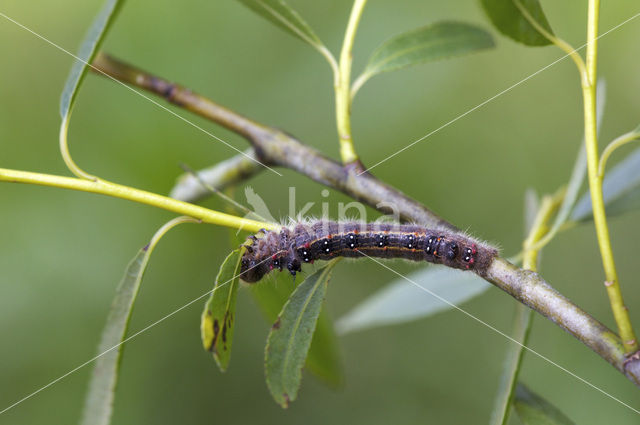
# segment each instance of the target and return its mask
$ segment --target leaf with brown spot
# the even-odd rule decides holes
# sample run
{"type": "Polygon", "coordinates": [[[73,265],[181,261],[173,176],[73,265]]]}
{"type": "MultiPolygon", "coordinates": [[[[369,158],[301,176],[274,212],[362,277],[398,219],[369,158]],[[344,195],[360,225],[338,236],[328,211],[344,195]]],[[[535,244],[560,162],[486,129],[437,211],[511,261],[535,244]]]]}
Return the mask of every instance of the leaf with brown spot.
{"type": "Polygon", "coordinates": [[[225,371],[229,363],[233,338],[234,322],[233,318],[235,313],[237,293],[239,282],[239,268],[242,255],[239,248],[230,253],[221,266],[217,276],[215,286],[203,312],[201,324],[201,335],[204,347],[208,351],[212,352],[215,360],[221,371],[225,371]]]}

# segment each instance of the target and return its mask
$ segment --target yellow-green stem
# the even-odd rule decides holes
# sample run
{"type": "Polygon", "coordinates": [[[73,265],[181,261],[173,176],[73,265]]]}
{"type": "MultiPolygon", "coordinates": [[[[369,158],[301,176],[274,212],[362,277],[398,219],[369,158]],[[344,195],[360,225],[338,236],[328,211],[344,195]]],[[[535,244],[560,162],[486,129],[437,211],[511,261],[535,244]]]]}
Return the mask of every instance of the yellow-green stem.
{"type": "Polygon", "coordinates": [[[584,102],[584,116],[588,174],[594,221],[606,279],[605,285],[619,333],[624,345],[625,353],[632,353],[638,350],[638,345],[621,292],[612,250],[605,209],[602,190],[602,176],[598,173],[599,159],[596,126],[596,89],[597,67],[597,41],[599,14],[599,0],[589,0],[586,61],[586,78],[582,78],[582,87],[584,102]]]}
{"type": "Polygon", "coordinates": [[[519,0],[515,0],[514,3],[524,17],[538,32],[563,51],[574,61],[580,73],[581,78],[586,77],[586,66],[580,54],[570,44],[554,35],[548,31],[541,25],[537,22],[529,12],[528,9],[523,6],[519,0]]]}
{"type": "Polygon", "coordinates": [[[523,268],[528,270],[537,271],[537,261],[540,248],[536,248],[537,243],[546,235],[549,230],[548,224],[553,215],[561,204],[564,196],[564,190],[560,190],[552,196],[545,196],[542,201],[528,235],[523,244],[524,255],[523,256],[523,268]]]}
{"type": "Polygon", "coordinates": [[[359,160],[353,145],[350,119],[351,117],[351,81],[352,50],[357,29],[364,8],[367,0],[355,0],[350,16],[346,31],[340,56],[338,71],[338,76],[335,87],[336,101],[336,115],[337,127],[340,145],[340,153],[343,164],[349,164],[359,160]]]}
{"type": "Polygon", "coordinates": [[[146,249],[149,254],[155,249],[155,247],[161,238],[170,230],[176,226],[180,224],[187,223],[200,223],[201,221],[188,216],[180,216],[172,219],[166,223],[154,234],[149,243],[146,249]]]}
{"type": "Polygon", "coordinates": [[[640,132],[636,131],[631,131],[633,132],[626,133],[613,140],[604,150],[600,158],[598,170],[598,174],[602,179],[606,167],[606,163],[613,152],[620,147],[630,142],[640,139],[640,132]]]}
{"type": "Polygon", "coordinates": [[[558,47],[567,53],[574,61],[580,73],[584,103],[585,140],[586,146],[589,183],[592,202],[594,221],[606,278],[605,285],[620,336],[623,341],[626,353],[632,353],[638,350],[638,344],[630,320],[627,308],[624,304],[619,284],[612,251],[602,193],[602,176],[598,170],[599,161],[596,126],[597,41],[599,14],[599,0],[589,0],[588,13],[586,64],[573,48],[567,43],[551,34],[538,24],[518,0],[514,2],[527,20],[543,35],[558,47]]]}
{"type": "Polygon", "coordinates": [[[61,155],[68,169],[76,176],[83,179],[94,180],[96,177],[86,172],[79,167],[72,158],[68,146],[68,134],[69,120],[71,112],[69,111],[62,119],[59,135],[59,146],[61,155]]]}
{"type": "Polygon", "coordinates": [[[117,184],[98,179],[90,180],[53,175],[0,168],[0,181],[19,183],[25,183],[69,189],[106,195],[149,205],[198,219],[204,222],[233,228],[242,229],[252,232],[257,232],[261,229],[276,230],[280,228],[278,224],[255,221],[223,213],[149,192],[122,185],[117,184]]]}

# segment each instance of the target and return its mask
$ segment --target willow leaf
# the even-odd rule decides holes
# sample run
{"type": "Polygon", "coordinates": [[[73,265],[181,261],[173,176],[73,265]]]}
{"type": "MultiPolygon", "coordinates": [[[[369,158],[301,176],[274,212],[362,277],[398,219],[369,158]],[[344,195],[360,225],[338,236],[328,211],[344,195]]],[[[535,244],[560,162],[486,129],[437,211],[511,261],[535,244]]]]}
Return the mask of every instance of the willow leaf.
{"type": "Polygon", "coordinates": [[[437,294],[451,303],[457,305],[483,293],[491,286],[475,274],[441,267],[429,267],[407,275],[408,279],[419,284],[423,289],[418,287],[404,278],[395,280],[376,293],[366,299],[337,321],[337,328],[339,335],[375,327],[401,323],[428,317],[442,311],[452,308],[450,304],[445,303],[440,300],[425,293],[425,289],[437,294]]]}
{"type": "MultiPolygon", "coordinates": [[[[518,8],[513,0],[481,0],[482,6],[496,29],[506,36],[517,42],[530,46],[545,46],[552,43],[538,31],[525,17],[518,8]]],[[[532,18],[548,32],[553,34],[552,30],[538,0],[519,0],[520,4],[528,11],[532,18]]]]}
{"type": "MultiPolygon", "coordinates": [[[[640,208],[640,171],[640,148],[634,150],[623,160],[610,169],[606,174],[602,184],[603,196],[606,209],[608,215],[613,215],[620,214],[640,208]]],[[[588,190],[580,199],[577,203],[571,215],[571,220],[579,222],[592,219],[592,208],[590,194],[588,190]]]]}
{"type": "Polygon", "coordinates": [[[114,21],[118,11],[122,6],[125,0],[107,0],[88,31],[81,46],[66,82],[62,93],[60,105],[60,113],[63,120],[67,119],[73,107],[78,91],[87,72],[89,64],[95,56],[109,29],[114,21]]]}
{"type": "Polygon", "coordinates": [[[368,79],[375,75],[384,72],[392,71],[423,63],[430,62],[463,55],[494,47],[492,36],[484,30],[476,26],[464,23],[444,21],[440,22],[404,33],[394,37],[385,42],[376,49],[371,56],[367,65],[361,76],[356,79],[353,90],[354,94],[368,79]]]}
{"type": "Polygon", "coordinates": [[[301,370],[305,362],[326,292],[326,288],[336,261],[332,260],[324,267],[313,273],[296,288],[282,309],[269,334],[265,351],[265,366],[267,386],[276,402],[286,409],[290,402],[296,399],[302,376],[301,370]]]}
{"type": "Polygon", "coordinates": [[[326,48],[305,20],[293,9],[282,0],[237,0],[241,3],[276,26],[293,36],[309,44],[322,53],[327,54],[326,48]]]}
{"type": "Polygon", "coordinates": [[[515,399],[514,403],[516,411],[521,422],[525,425],[574,425],[576,424],[556,407],[538,395],[534,393],[522,384],[518,384],[516,391],[515,399]]]}
{"type": "MultiPolygon", "coordinates": [[[[323,307],[322,307],[305,364],[305,368],[314,375],[332,387],[339,387],[343,381],[343,372],[338,341],[331,318],[323,307]]],[[[255,300],[263,312],[267,320],[272,323],[277,319],[278,315],[296,287],[294,281],[288,273],[278,273],[274,280],[269,279],[265,282],[259,282],[250,286],[250,290],[255,300]]]]}
{"type": "Polygon", "coordinates": [[[178,217],[168,222],[157,231],[147,246],[140,250],[128,266],[124,276],[118,287],[108,315],[99,346],[96,360],[86,396],[81,425],[108,425],[111,419],[121,357],[129,322],[141,283],[151,255],[157,243],[168,230],[181,223],[193,221],[193,219],[186,217],[178,217]]]}
{"type": "Polygon", "coordinates": [[[225,371],[229,364],[233,339],[237,293],[239,285],[239,271],[242,254],[240,249],[236,249],[229,254],[221,266],[217,275],[214,288],[202,314],[201,327],[201,335],[204,348],[212,353],[215,360],[221,371],[225,371]]]}

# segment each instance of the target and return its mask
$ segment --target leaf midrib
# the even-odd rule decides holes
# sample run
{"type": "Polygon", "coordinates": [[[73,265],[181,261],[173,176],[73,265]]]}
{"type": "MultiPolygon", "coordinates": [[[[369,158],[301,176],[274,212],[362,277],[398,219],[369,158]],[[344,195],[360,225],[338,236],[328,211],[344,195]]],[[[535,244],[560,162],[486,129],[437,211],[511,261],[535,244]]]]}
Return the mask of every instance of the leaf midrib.
{"type": "Polygon", "coordinates": [[[459,34],[459,35],[444,40],[440,39],[432,40],[412,47],[397,51],[395,54],[387,56],[385,59],[377,63],[373,63],[372,66],[368,67],[371,74],[375,73],[382,72],[382,68],[388,63],[393,60],[401,56],[406,55],[414,51],[434,46],[438,44],[445,44],[452,41],[456,41],[467,36],[464,34],[459,34]]]}

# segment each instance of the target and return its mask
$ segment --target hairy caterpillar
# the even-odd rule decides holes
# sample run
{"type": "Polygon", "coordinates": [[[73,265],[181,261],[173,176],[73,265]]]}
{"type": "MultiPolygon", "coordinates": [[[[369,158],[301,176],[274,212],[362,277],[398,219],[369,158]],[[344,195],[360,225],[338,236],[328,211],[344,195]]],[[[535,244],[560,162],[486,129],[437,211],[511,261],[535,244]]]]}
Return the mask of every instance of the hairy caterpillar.
{"type": "Polygon", "coordinates": [[[354,257],[401,258],[414,261],[426,261],[464,270],[471,270],[482,276],[497,254],[497,250],[464,234],[441,229],[432,229],[410,224],[343,222],[321,221],[284,227],[279,232],[265,231],[250,237],[246,245],[246,251],[241,260],[241,278],[247,282],[256,282],[272,270],[277,269],[281,271],[286,268],[294,277],[300,270],[303,263],[312,263],[316,260],[329,260],[337,256],[354,257]]]}

